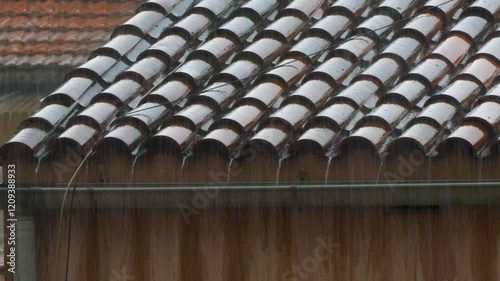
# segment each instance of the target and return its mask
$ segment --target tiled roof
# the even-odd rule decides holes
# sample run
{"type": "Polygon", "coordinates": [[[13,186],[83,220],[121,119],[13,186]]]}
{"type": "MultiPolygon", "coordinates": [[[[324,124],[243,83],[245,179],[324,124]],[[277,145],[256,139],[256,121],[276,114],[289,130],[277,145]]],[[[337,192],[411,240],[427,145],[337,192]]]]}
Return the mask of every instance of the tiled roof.
{"type": "Polygon", "coordinates": [[[31,180],[42,182],[65,181],[73,174],[63,175],[53,168],[67,157],[70,149],[83,156],[93,151],[81,180],[93,182],[265,181],[420,180],[465,179],[497,179],[500,115],[500,88],[497,76],[500,64],[500,29],[497,23],[500,13],[500,2],[496,0],[432,0],[428,1],[402,0],[369,1],[359,0],[232,1],[206,0],[196,3],[186,0],[154,0],[143,4],[133,18],[115,29],[111,41],[93,52],[89,61],[69,72],[60,88],[46,96],[39,112],[21,124],[20,132],[2,149],[6,158],[21,154],[37,173],[31,180]]]}
{"type": "Polygon", "coordinates": [[[53,0],[43,1],[10,1],[0,1],[0,66],[49,65],[71,66],[75,67],[86,60],[91,51],[107,42],[115,26],[124,22],[133,15],[138,3],[136,0],[120,1],[57,1],[53,0]]]}

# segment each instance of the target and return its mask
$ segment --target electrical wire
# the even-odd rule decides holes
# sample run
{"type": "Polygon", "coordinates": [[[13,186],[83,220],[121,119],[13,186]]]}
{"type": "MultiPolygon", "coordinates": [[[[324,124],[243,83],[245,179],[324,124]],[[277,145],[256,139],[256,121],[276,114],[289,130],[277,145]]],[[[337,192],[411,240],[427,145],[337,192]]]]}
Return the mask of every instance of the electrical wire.
{"type": "MultiPolygon", "coordinates": [[[[88,158],[92,153],[91,149],[84,158],[73,174],[66,188],[64,193],[60,211],[59,216],[59,220],[57,233],[56,240],[56,260],[58,260],[59,250],[60,234],[64,208],[68,192],[71,185],[77,176],[79,177],[81,169],[88,158]]],[[[68,243],[67,241],[68,247],[67,252],[66,265],[65,280],[67,281],[69,266],[70,241],[71,231],[72,215],[72,211],[75,191],[76,191],[77,182],[75,182],[71,198],[69,214],[68,237],[68,243]]]]}

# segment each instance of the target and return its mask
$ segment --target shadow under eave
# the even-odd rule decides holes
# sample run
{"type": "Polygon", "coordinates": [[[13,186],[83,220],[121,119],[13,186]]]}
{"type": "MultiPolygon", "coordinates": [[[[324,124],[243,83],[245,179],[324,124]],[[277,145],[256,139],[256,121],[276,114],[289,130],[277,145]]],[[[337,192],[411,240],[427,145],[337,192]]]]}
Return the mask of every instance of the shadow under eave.
{"type": "Polygon", "coordinates": [[[142,156],[138,157],[135,164],[133,164],[133,171],[131,181],[135,183],[171,183],[182,182],[182,166],[183,158],[179,155],[161,151],[156,151],[142,156]]]}
{"type": "Polygon", "coordinates": [[[281,182],[325,182],[332,179],[327,177],[329,167],[328,163],[330,159],[322,154],[307,150],[302,150],[298,153],[294,154],[282,162],[281,169],[278,180],[281,182]]]}
{"type": "Polygon", "coordinates": [[[187,159],[181,172],[182,181],[188,183],[192,182],[197,183],[201,182],[215,184],[223,184],[228,183],[230,170],[229,171],[230,159],[225,157],[218,153],[206,151],[201,153],[195,153],[195,155],[187,159]]]}
{"type": "Polygon", "coordinates": [[[438,148],[438,155],[432,159],[432,167],[431,171],[433,180],[479,180],[482,176],[482,165],[483,159],[477,156],[476,149],[465,141],[458,139],[447,139],[438,148]]]}
{"type": "Polygon", "coordinates": [[[382,179],[382,161],[378,155],[374,153],[373,149],[369,148],[365,148],[357,147],[359,148],[347,149],[350,151],[343,151],[337,156],[332,159],[328,173],[328,181],[377,181],[382,179]]]}
{"type": "Polygon", "coordinates": [[[88,159],[88,177],[85,179],[92,183],[131,183],[133,172],[132,166],[135,158],[128,149],[114,141],[106,141],[99,144],[94,155],[88,159]]]}
{"type": "Polygon", "coordinates": [[[280,156],[277,149],[273,145],[258,141],[253,141],[244,146],[241,151],[241,156],[234,160],[229,170],[230,182],[232,183],[247,182],[279,183],[279,180],[281,171],[280,156]]]}

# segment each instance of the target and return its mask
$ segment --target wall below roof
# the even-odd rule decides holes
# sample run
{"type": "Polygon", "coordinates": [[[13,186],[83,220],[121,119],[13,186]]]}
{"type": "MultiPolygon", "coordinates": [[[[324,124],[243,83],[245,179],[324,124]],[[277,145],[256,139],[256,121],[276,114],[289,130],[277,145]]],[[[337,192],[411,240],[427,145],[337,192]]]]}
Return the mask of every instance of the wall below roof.
{"type": "MultiPolygon", "coordinates": [[[[135,209],[75,210],[72,223],[68,280],[179,280],[422,280],[500,280],[500,206],[475,206],[469,207],[447,206],[414,212],[390,210],[383,208],[284,208],[216,209],[196,210],[189,216],[183,216],[179,210],[189,210],[188,205],[183,209],[135,209]],[[320,247],[329,241],[333,244],[329,253],[320,247]]],[[[58,215],[58,210],[40,212],[37,216],[37,255],[39,280],[64,280],[67,237],[67,216],[64,221],[58,259],[55,252],[58,215]]]]}

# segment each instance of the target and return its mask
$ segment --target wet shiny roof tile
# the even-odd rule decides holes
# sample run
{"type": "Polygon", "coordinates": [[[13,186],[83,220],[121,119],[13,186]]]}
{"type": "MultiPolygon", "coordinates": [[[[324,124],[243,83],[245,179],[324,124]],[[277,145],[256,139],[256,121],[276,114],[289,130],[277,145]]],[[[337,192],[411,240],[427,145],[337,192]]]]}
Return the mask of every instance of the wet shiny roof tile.
{"type": "Polygon", "coordinates": [[[248,132],[250,128],[254,126],[261,116],[262,116],[263,110],[255,106],[251,105],[241,105],[236,108],[232,111],[219,120],[220,121],[215,122],[211,129],[214,128],[220,128],[222,124],[226,124],[230,126],[240,133],[248,132]]]}
{"type": "Polygon", "coordinates": [[[439,152],[445,153],[451,150],[456,147],[460,148],[466,148],[472,152],[476,152],[484,145],[485,141],[488,137],[488,131],[475,124],[466,124],[460,126],[441,143],[438,149],[439,152]]]}
{"type": "Polygon", "coordinates": [[[98,102],[92,104],[80,113],[72,118],[69,122],[69,126],[76,124],[84,124],[94,128],[99,131],[102,131],[107,125],[109,121],[115,116],[119,109],[114,105],[104,102],[98,102]]]}
{"type": "Polygon", "coordinates": [[[414,18],[397,33],[397,36],[413,36],[419,40],[423,43],[429,42],[434,36],[441,28],[444,22],[437,16],[429,13],[425,13],[418,16],[414,18]]]}
{"type": "MultiPolygon", "coordinates": [[[[131,125],[127,124],[119,126],[113,130],[104,137],[100,144],[102,146],[106,145],[121,149],[130,153],[137,148],[139,144],[143,139],[144,135],[142,131],[131,125]]],[[[99,147],[97,149],[99,152],[99,147]]]]}
{"type": "Polygon", "coordinates": [[[203,104],[191,104],[167,120],[166,125],[178,122],[182,120],[186,121],[190,125],[190,129],[195,130],[204,123],[217,112],[212,108],[203,104]]]}
{"type": "Polygon", "coordinates": [[[333,140],[336,132],[328,128],[320,127],[315,127],[307,130],[297,141],[294,146],[294,150],[296,152],[305,150],[309,147],[313,147],[316,148],[318,154],[325,154],[329,146],[333,140]]]}
{"type": "Polygon", "coordinates": [[[276,101],[279,96],[285,92],[285,86],[272,82],[261,82],[250,91],[241,99],[241,103],[256,103],[260,104],[264,108],[269,107],[276,101]]]}
{"type": "Polygon", "coordinates": [[[49,104],[33,115],[24,121],[20,124],[20,128],[35,127],[44,130],[48,132],[54,128],[70,111],[70,108],[66,106],[57,104],[49,104]]]}
{"type": "Polygon", "coordinates": [[[137,94],[141,93],[145,89],[138,82],[128,79],[122,79],[113,84],[102,92],[100,93],[92,99],[91,103],[99,102],[105,101],[113,104],[118,107],[122,107],[128,104],[137,94]]]}
{"type": "Polygon", "coordinates": [[[142,38],[154,28],[164,17],[162,13],[154,11],[141,11],[124,23],[116,28],[113,33],[111,37],[115,37],[121,34],[131,34],[136,35],[142,38]]]}
{"type": "Polygon", "coordinates": [[[281,128],[268,127],[270,128],[265,128],[257,133],[249,142],[249,144],[259,145],[263,145],[265,149],[271,152],[274,157],[278,157],[280,152],[281,152],[285,145],[287,139],[291,136],[281,128]]]}
{"type": "Polygon", "coordinates": [[[221,64],[225,62],[233,53],[237,46],[234,42],[226,38],[222,37],[215,37],[201,46],[191,53],[188,59],[201,58],[199,59],[207,58],[208,62],[212,62],[217,64],[221,64]]]}
{"type": "Polygon", "coordinates": [[[398,19],[402,19],[404,17],[408,16],[411,12],[413,7],[417,6],[419,1],[417,0],[402,1],[398,0],[384,0],[377,8],[377,10],[386,11],[387,11],[392,14],[397,14],[398,19]]]}
{"type": "Polygon", "coordinates": [[[414,122],[425,123],[431,125],[437,129],[442,129],[446,122],[450,121],[455,113],[457,112],[456,108],[452,105],[448,103],[442,102],[437,102],[429,105],[425,107],[422,111],[413,121],[414,122]]]}
{"type": "Polygon", "coordinates": [[[476,38],[484,32],[489,23],[487,19],[477,16],[467,16],[461,20],[454,26],[450,29],[449,34],[453,34],[457,33],[469,37],[469,39],[474,41],[476,38]]]}
{"type": "Polygon", "coordinates": [[[195,150],[197,153],[210,152],[214,151],[221,152],[228,157],[232,154],[238,145],[238,142],[241,136],[240,134],[233,130],[228,128],[220,128],[214,130],[209,133],[201,140],[196,144],[195,150]]]}
{"type": "Polygon", "coordinates": [[[301,29],[301,27],[304,23],[303,19],[293,16],[285,16],[287,17],[282,17],[275,21],[264,30],[264,31],[260,33],[256,39],[263,38],[278,38],[281,42],[285,43],[289,41],[296,36],[301,29]]]}
{"type": "Polygon", "coordinates": [[[465,38],[459,36],[455,36],[451,35],[453,36],[448,37],[445,41],[432,51],[432,54],[436,54],[447,60],[451,65],[457,66],[461,62],[463,58],[467,53],[472,44],[472,42],[465,38]]]}
{"type": "Polygon", "coordinates": [[[353,19],[360,16],[367,8],[370,4],[370,1],[362,0],[340,0],[335,2],[332,6],[327,12],[329,14],[335,14],[346,15],[353,19]]]}
{"type": "Polygon", "coordinates": [[[48,139],[56,139],[59,144],[70,143],[86,151],[120,112],[120,122],[114,124],[100,145],[122,148],[134,155],[142,142],[144,149],[169,149],[194,155],[215,152],[226,157],[239,157],[235,150],[248,146],[264,147],[277,157],[291,147],[296,154],[306,150],[321,155],[335,152],[348,153],[355,149],[372,149],[375,154],[382,152],[397,153],[408,148],[417,148],[428,154],[433,149],[460,146],[477,152],[497,138],[500,124],[500,95],[497,90],[500,55],[497,48],[500,32],[489,28],[498,16],[500,4],[493,0],[478,0],[466,8],[462,0],[442,1],[383,1],[343,0],[329,2],[329,9],[323,1],[297,0],[285,7],[274,1],[253,0],[244,4],[232,1],[204,0],[187,9],[186,15],[170,14],[178,0],[153,0],[140,6],[134,16],[118,20],[127,11],[107,10],[111,4],[93,12],[93,21],[85,22],[87,16],[76,16],[77,12],[91,9],[81,5],[53,22],[49,21],[50,9],[39,8],[29,20],[30,5],[18,4],[13,16],[0,23],[0,61],[16,65],[16,55],[33,64],[67,63],[77,61],[82,65],[69,72],[63,86],[43,100],[43,109],[26,120],[17,139],[25,143],[23,149],[34,152],[48,139]],[[55,130],[47,135],[58,122],[69,119],[66,131],[55,130]],[[88,61],[80,53],[95,50],[88,61]],[[108,42],[107,37],[115,25],[119,25],[108,42]],[[27,33],[23,26],[33,29],[27,33]],[[493,85],[493,90],[483,95],[493,85]]]}
{"type": "Polygon", "coordinates": [[[316,35],[330,41],[337,39],[349,26],[352,23],[348,17],[341,15],[330,15],[323,18],[310,28],[307,33],[316,35]]]}
{"type": "Polygon", "coordinates": [[[489,86],[498,72],[498,63],[486,58],[479,58],[469,63],[457,77],[457,78],[462,79],[460,78],[467,79],[471,79],[475,82],[479,82],[481,84],[485,87],[489,86]]]}
{"type": "Polygon", "coordinates": [[[303,18],[304,20],[312,16],[315,11],[320,7],[323,2],[322,0],[296,0],[298,1],[293,1],[286,7],[280,11],[277,17],[283,17],[291,15],[303,18]]]}
{"type": "Polygon", "coordinates": [[[435,87],[439,82],[450,70],[450,66],[445,60],[436,58],[428,58],[412,70],[411,70],[407,76],[410,79],[418,80],[423,82],[427,84],[429,88],[435,87]]]}
{"type": "Polygon", "coordinates": [[[336,131],[339,131],[345,127],[357,110],[358,109],[349,104],[338,102],[340,103],[335,103],[329,106],[317,114],[311,121],[311,126],[317,126],[322,125],[336,131]]]}
{"type": "Polygon", "coordinates": [[[499,18],[500,16],[500,2],[493,0],[478,0],[473,3],[466,9],[462,15],[462,17],[466,17],[473,14],[476,15],[481,15],[490,21],[494,21],[494,20],[499,18]]]}
{"type": "Polygon", "coordinates": [[[12,150],[14,151],[18,150],[22,150],[26,151],[32,155],[36,152],[36,151],[43,143],[43,141],[48,137],[48,132],[45,131],[38,128],[24,128],[15,134],[2,148],[3,151],[8,150],[8,151],[12,150]]]}
{"type": "Polygon", "coordinates": [[[426,4],[422,6],[419,10],[420,11],[427,11],[439,14],[443,19],[444,21],[448,21],[453,15],[462,5],[464,1],[465,0],[453,0],[449,1],[435,0],[431,0],[426,2],[426,4]]]}
{"type": "Polygon", "coordinates": [[[182,81],[172,80],[160,85],[154,89],[141,100],[141,104],[147,102],[157,102],[164,105],[168,104],[173,107],[175,105],[182,99],[192,91],[193,87],[189,83],[182,81]]]}
{"type": "Polygon", "coordinates": [[[158,147],[164,146],[166,150],[172,150],[178,152],[183,151],[187,146],[188,142],[194,135],[192,130],[183,126],[172,125],[164,128],[159,131],[153,138],[153,143],[158,147]]]}

